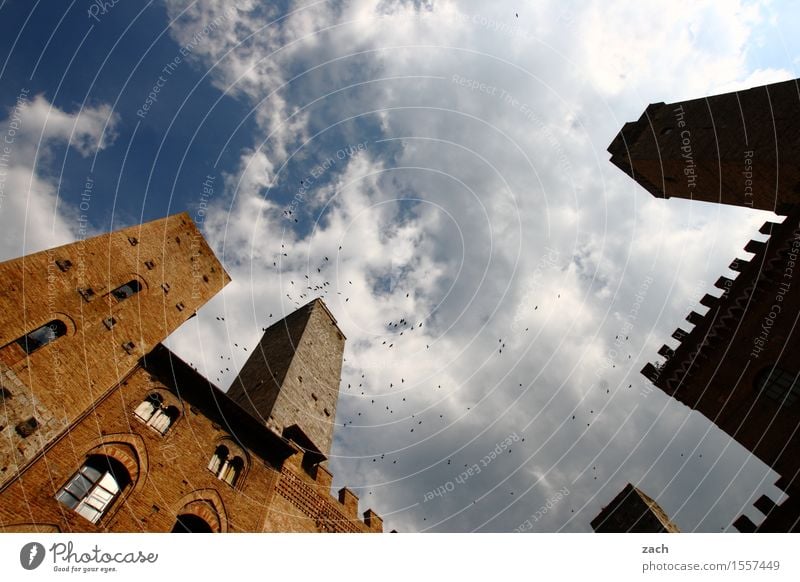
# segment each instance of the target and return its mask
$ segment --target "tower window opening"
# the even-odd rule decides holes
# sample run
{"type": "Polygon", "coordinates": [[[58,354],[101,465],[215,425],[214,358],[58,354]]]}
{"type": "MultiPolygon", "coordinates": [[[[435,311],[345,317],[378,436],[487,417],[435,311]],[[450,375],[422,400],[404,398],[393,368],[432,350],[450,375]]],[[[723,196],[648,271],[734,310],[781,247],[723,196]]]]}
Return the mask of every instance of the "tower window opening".
{"type": "Polygon", "coordinates": [[[119,302],[129,298],[142,290],[142,286],[138,280],[133,279],[111,291],[110,294],[119,302]]]}
{"type": "Polygon", "coordinates": [[[60,320],[53,320],[19,338],[16,342],[27,354],[31,354],[60,337],[65,335],[67,331],[66,324],[60,320]]]}
{"type": "Polygon", "coordinates": [[[762,394],[776,401],[784,406],[788,406],[797,402],[800,397],[800,374],[788,371],[782,368],[770,366],[761,372],[756,380],[756,386],[760,394],[762,394]]]}

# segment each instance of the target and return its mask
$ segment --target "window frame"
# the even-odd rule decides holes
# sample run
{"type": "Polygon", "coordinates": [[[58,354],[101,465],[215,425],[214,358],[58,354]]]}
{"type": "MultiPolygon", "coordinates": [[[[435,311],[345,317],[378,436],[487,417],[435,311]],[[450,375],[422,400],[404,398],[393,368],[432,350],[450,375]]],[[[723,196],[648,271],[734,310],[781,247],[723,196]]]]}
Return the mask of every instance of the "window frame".
{"type": "Polygon", "coordinates": [[[96,455],[86,459],[78,470],[59,488],[54,497],[62,505],[93,524],[97,524],[109,511],[120,497],[127,484],[122,484],[114,473],[111,463],[114,458],[103,455],[96,455]],[[98,464],[106,464],[109,466],[97,468],[98,464]]]}
{"type": "Polygon", "coordinates": [[[159,391],[155,391],[149,393],[137,406],[133,412],[134,417],[141,423],[163,436],[169,433],[180,417],[180,409],[176,406],[167,402],[159,391]],[[149,410],[144,406],[148,404],[149,410]]]}
{"type": "Polygon", "coordinates": [[[53,343],[68,334],[68,328],[66,323],[60,319],[53,319],[18,338],[14,341],[23,351],[26,355],[30,356],[44,347],[53,343]],[[51,331],[52,337],[38,339],[32,336],[38,332],[46,333],[45,328],[51,331]],[[30,346],[34,341],[37,345],[30,346]]]}
{"type": "Polygon", "coordinates": [[[110,300],[118,304],[139,294],[144,290],[144,285],[136,278],[134,278],[120,285],[113,289],[107,294],[110,300]]]}
{"type": "Polygon", "coordinates": [[[224,441],[217,445],[206,468],[219,480],[229,485],[235,489],[239,489],[245,475],[248,463],[246,456],[236,446],[224,441]]]}
{"type": "Polygon", "coordinates": [[[800,374],[791,372],[779,366],[773,365],[765,368],[760,371],[756,378],[755,384],[759,395],[765,396],[776,403],[780,406],[792,406],[800,400],[800,374]]]}

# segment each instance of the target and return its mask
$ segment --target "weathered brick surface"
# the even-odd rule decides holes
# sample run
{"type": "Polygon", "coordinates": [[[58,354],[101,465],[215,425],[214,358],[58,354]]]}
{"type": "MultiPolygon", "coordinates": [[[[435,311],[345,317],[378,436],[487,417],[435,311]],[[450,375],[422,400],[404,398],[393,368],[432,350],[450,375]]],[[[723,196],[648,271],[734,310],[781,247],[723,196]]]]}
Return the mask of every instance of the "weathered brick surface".
{"type": "Polygon", "coordinates": [[[270,326],[229,390],[230,397],[281,435],[287,427],[298,425],[321,452],[327,456],[331,447],[345,339],[332,316],[321,300],[314,300],[279,322],[270,326]]]}
{"type": "Polygon", "coordinates": [[[279,495],[287,500],[291,505],[310,519],[316,528],[322,531],[358,533],[362,529],[359,525],[347,518],[341,510],[335,506],[330,497],[322,494],[315,487],[306,483],[292,471],[286,470],[282,472],[276,488],[279,495]]]}
{"type": "MultiPolygon", "coordinates": [[[[186,213],[0,263],[0,359],[25,386],[24,395],[16,387],[14,398],[38,404],[36,415],[39,425],[46,428],[37,440],[45,441],[67,426],[131,371],[142,356],[163,340],[227,283],[230,279],[186,213]],[[67,334],[27,356],[15,340],[54,319],[65,322],[67,334]],[[123,301],[115,300],[109,292],[135,279],[144,289],[123,301]],[[116,322],[110,330],[103,322],[112,316],[116,322]],[[122,347],[129,342],[134,344],[127,351],[122,347]]],[[[15,475],[14,467],[23,465],[44,444],[38,441],[35,447],[13,438],[1,442],[0,485],[15,475]]],[[[25,418],[4,418],[10,426],[25,418]]],[[[21,406],[19,412],[25,415],[30,407],[21,406]]]]}
{"type": "Polygon", "coordinates": [[[0,437],[2,444],[0,448],[0,484],[8,477],[16,475],[25,461],[31,458],[68,426],[67,420],[56,416],[38,399],[31,392],[9,367],[0,362],[0,389],[2,396],[0,403],[0,437]],[[33,434],[26,436],[21,435],[16,428],[21,422],[34,417],[38,425],[33,434]]]}
{"type": "Polygon", "coordinates": [[[56,525],[62,531],[170,531],[178,514],[192,501],[201,500],[217,514],[226,531],[259,531],[278,473],[259,459],[250,458],[244,475],[234,488],[221,481],[206,467],[219,441],[231,436],[229,432],[175,397],[182,406],[180,417],[164,436],[137,420],[132,411],[155,389],[171,393],[169,387],[157,380],[153,380],[147,370],[139,368],[115,391],[101,402],[82,420],[71,428],[42,459],[30,468],[15,482],[0,493],[0,521],[4,525],[32,521],[56,525]],[[80,466],[87,454],[103,443],[125,443],[135,451],[137,466],[134,483],[107,516],[96,526],[59,504],[54,498],[56,492],[80,466]]]}
{"type": "MultiPolygon", "coordinates": [[[[167,378],[140,367],[114,391],[102,400],[20,476],[0,491],[0,528],[17,531],[38,527],[54,527],[61,531],[87,532],[98,531],[171,531],[179,514],[189,513],[200,516],[216,531],[240,532],[281,531],[311,532],[320,531],[378,531],[345,512],[345,506],[330,495],[330,473],[320,467],[316,479],[303,469],[303,452],[287,444],[273,455],[255,453],[257,434],[246,434],[248,429],[237,422],[225,423],[230,412],[210,404],[227,398],[222,392],[204,396],[201,388],[183,386],[178,391],[167,378]],[[75,472],[90,452],[99,452],[135,460],[130,472],[135,481],[98,525],[94,525],[61,505],[53,498],[56,492],[75,472]],[[144,425],[132,414],[136,407],[154,390],[164,395],[168,402],[177,403],[182,412],[165,436],[144,425]],[[208,468],[208,463],[219,442],[239,442],[247,460],[245,471],[234,487],[218,479],[208,468]]],[[[260,427],[262,445],[269,429],[260,427]]],[[[273,443],[278,446],[282,439],[272,434],[273,443]]]]}
{"type": "Polygon", "coordinates": [[[679,533],[679,529],[669,518],[660,506],[651,497],[629,483],[591,522],[592,529],[598,533],[679,533]]]}
{"type": "Polygon", "coordinates": [[[636,122],[626,124],[610,146],[611,161],[656,197],[675,197],[756,208],[784,213],[787,204],[800,204],[800,167],[795,161],[800,158],[800,97],[797,80],[792,80],[742,91],[669,104],[660,103],[650,105],[636,122]]]}
{"type": "Polygon", "coordinates": [[[0,351],[2,402],[0,460],[5,468],[0,486],[0,531],[170,532],[181,515],[198,517],[214,532],[296,531],[301,532],[381,532],[380,518],[369,510],[364,522],[357,517],[358,499],[350,493],[337,500],[330,495],[332,477],[316,447],[328,453],[339,384],[344,339],[322,301],[315,301],[276,325],[297,334],[281,344],[273,330],[262,339],[263,359],[248,365],[246,385],[258,387],[276,371],[282,388],[274,393],[273,422],[266,424],[252,407],[247,411],[158,342],[230,280],[185,214],[1,264],[4,288],[0,288],[0,308],[5,322],[0,351]],[[132,479],[96,526],[61,504],[53,497],[91,455],[103,455],[117,460],[132,479]],[[26,357],[14,340],[55,316],[69,322],[69,333],[26,357]],[[165,435],[146,425],[133,413],[147,397],[156,394],[179,414],[165,435]],[[207,466],[221,443],[244,460],[244,468],[233,486],[220,479],[207,466]],[[103,294],[136,276],[145,290],[119,303],[110,302],[103,294]],[[73,263],[66,271],[47,269],[65,258],[73,263]],[[35,430],[26,436],[31,425],[19,425],[33,414],[37,420],[35,430]],[[88,302],[76,291],[91,286],[94,297],[88,302]],[[121,348],[122,339],[137,344],[129,355],[121,348]],[[110,330],[101,322],[111,315],[118,321],[110,330]],[[284,439],[282,429],[295,425],[300,427],[284,439]]]}

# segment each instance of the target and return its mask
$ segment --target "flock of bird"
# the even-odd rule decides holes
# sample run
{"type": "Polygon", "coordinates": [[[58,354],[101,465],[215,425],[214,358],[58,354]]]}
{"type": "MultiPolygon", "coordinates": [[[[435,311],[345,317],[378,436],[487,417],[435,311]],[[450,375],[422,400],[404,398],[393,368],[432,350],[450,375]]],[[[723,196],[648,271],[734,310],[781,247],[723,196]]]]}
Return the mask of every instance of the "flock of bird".
{"type": "MultiPolygon", "coordinates": [[[[356,403],[341,407],[339,412],[350,416],[340,421],[343,429],[380,427],[381,431],[401,430],[422,439],[430,426],[430,432],[445,429],[458,419],[447,418],[437,412],[415,410],[414,398],[409,395],[418,389],[441,391],[445,401],[447,392],[440,384],[410,389],[405,386],[407,377],[402,376],[388,383],[386,394],[379,395],[380,390],[368,382],[366,372],[356,381],[342,382],[342,392],[356,398],[356,403]]],[[[298,307],[316,297],[329,298],[336,296],[345,304],[349,304],[353,291],[353,280],[338,282],[327,275],[332,263],[329,256],[322,256],[301,278],[296,274],[286,282],[285,296],[289,302],[298,307]]],[[[384,325],[384,334],[374,340],[374,344],[388,351],[402,349],[403,341],[417,330],[417,335],[424,334],[425,319],[418,320],[405,313],[399,313],[384,325]]],[[[237,364],[241,365],[249,355],[247,347],[233,342],[230,356],[220,355],[218,372],[215,376],[217,383],[221,383],[228,375],[237,373],[237,364]],[[241,358],[234,354],[239,350],[241,358]]],[[[584,399],[586,409],[569,415],[564,421],[578,423],[586,420],[587,430],[597,416],[595,409],[598,402],[594,394],[584,399]]],[[[402,461],[402,457],[391,453],[382,452],[371,456],[370,463],[396,465],[402,461]]],[[[289,251],[283,243],[271,263],[280,275],[284,262],[289,262],[289,251]]],[[[498,356],[506,354],[520,343],[506,337],[497,338],[496,352],[498,356]]],[[[449,455],[438,462],[444,467],[452,466],[455,459],[467,469],[480,459],[463,458],[449,455]]],[[[278,320],[273,313],[269,313],[260,327],[262,332],[278,320]]],[[[223,314],[215,315],[215,321],[224,327],[228,325],[223,314]]],[[[590,476],[594,481],[598,480],[597,465],[592,465],[590,476]]],[[[397,287],[395,291],[405,294],[405,298],[411,298],[412,291],[397,287]]],[[[283,213],[287,219],[298,222],[292,211],[288,210],[283,213]]],[[[511,455],[519,448],[509,446],[505,453],[511,455]]],[[[424,343],[426,350],[430,350],[434,340],[424,343]]],[[[532,305],[532,313],[540,313],[538,305],[532,305]]],[[[463,415],[471,411],[472,407],[464,405],[463,415]]],[[[605,396],[611,397],[611,388],[605,387],[605,396]]],[[[618,334],[614,339],[619,346],[621,340],[618,334]]],[[[508,490],[509,496],[514,496],[516,491],[508,490]]],[[[611,368],[616,368],[616,362],[611,362],[611,368]]],[[[559,292],[554,300],[562,299],[559,292]]],[[[525,386],[519,382],[519,388],[524,390],[525,386]]],[[[625,336],[624,341],[629,341],[629,336],[625,336]]],[[[627,353],[627,360],[633,356],[627,353]]],[[[343,246],[338,246],[340,254],[343,246]]],[[[531,328],[526,327],[523,334],[531,328]]],[[[634,384],[628,384],[629,390],[634,384]]]]}
{"type": "MultiPolygon", "coordinates": [[[[413,402],[408,402],[407,389],[400,389],[406,382],[405,377],[400,377],[395,388],[395,381],[388,382],[388,394],[394,396],[394,400],[376,395],[374,386],[367,387],[366,373],[362,373],[356,386],[355,381],[343,382],[342,391],[361,399],[361,404],[345,408],[355,415],[342,421],[341,428],[383,426],[382,430],[394,430],[386,427],[401,424],[405,421],[407,433],[412,433],[436,420],[433,430],[446,428],[450,420],[442,414],[430,413],[418,416],[418,412],[412,412],[413,402]],[[363,424],[355,424],[360,416],[363,424]],[[385,421],[380,420],[381,414],[385,417],[385,421]]],[[[302,280],[289,279],[286,298],[298,307],[316,297],[344,296],[342,301],[348,304],[350,297],[346,291],[334,291],[335,285],[325,277],[326,268],[331,264],[329,256],[323,256],[316,266],[312,267],[302,280]]],[[[401,346],[404,336],[424,327],[425,321],[412,321],[407,314],[400,314],[384,325],[385,335],[377,340],[380,346],[388,350],[401,346]]],[[[233,356],[219,355],[221,363],[215,380],[220,383],[227,374],[236,374],[233,356]]],[[[371,463],[397,465],[402,458],[396,455],[387,458],[387,453],[371,455],[371,463]]],[[[236,358],[235,362],[242,364],[249,355],[247,347],[233,342],[232,349],[241,351],[242,358],[236,358]]],[[[272,264],[278,269],[284,258],[290,258],[284,243],[272,264]]],[[[497,341],[497,354],[501,355],[509,349],[506,338],[500,337],[497,341]]],[[[270,312],[261,328],[262,333],[278,319],[270,312]]],[[[215,315],[215,321],[227,326],[225,314],[215,315]]],[[[441,460],[445,467],[452,464],[453,459],[449,457],[441,460]]],[[[352,289],[353,280],[347,280],[344,290],[352,289]]],[[[477,460],[467,459],[464,468],[470,467],[477,460]]],[[[578,421],[580,414],[574,414],[567,420],[578,421]]],[[[595,409],[590,407],[587,417],[594,417],[595,409]]],[[[592,467],[593,479],[597,480],[596,467],[592,467]]],[[[539,312],[539,305],[533,305],[532,312],[539,312]]],[[[429,389],[444,390],[438,384],[429,389]]],[[[463,413],[469,412],[473,407],[465,406],[463,413]]],[[[407,299],[412,292],[403,290],[407,299]]],[[[513,447],[509,447],[506,454],[512,454],[513,447]]],[[[431,344],[426,342],[425,349],[430,350],[431,344]]],[[[515,494],[513,490],[508,492],[511,497],[515,494]]],[[[519,383],[519,388],[524,389],[523,383],[519,383]]],[[[562,298],[559,292],[555,300],[562,298]]],[[[610,389],[606,389],[606,395],[610,395],[610,389]]],[[[586,423],[587,428],[591,426],[591,421],[586,423]]],[[[523,333],[528,332],[530,328],[526,327],[523,333]]]]}
{"type": "MultiPolygon", "coordinates": [[[[428,411],[424,413],[414,412],[414,399],[410,397],[405,376],[389,382],[387,392],[382,396],[368,383],[366,373],[362,373],[357,384],[354,380],[342,383],[342,393],[351,395],[360,400],[359,404],[341,407],[340,411],[354,415],[341,421],[341,428],[378,427],[384,431],[399,430],[404,423],[408,434],[416,432],[420,439],[425,438],[419,431],[430,425],[432,431],[445,429],[454,421],[444,415],[428,411]]],[[[328,256],[323,256],[319,263],[299,280],[289,279],[286,298],[298,307],[314,298],[334,295],[343,296],[344,303],[348,303],[351,297],[344,291],[336,291],[333,282],[325,277],[326,268],[331,264],[328,256]]],[[[375,345],[388,350],[402,346],[403,339],[415,331],[420,332],[426,322],[411,320],[408,314],[400,314],[384,325],[384,335],[375,340],[375,345]]],[[[220,355],[220,365],[216,379],[219,384],[227,374],[236,374],[236,363],[242,364],[249,355],[247,346],[232,343],[232,350],[241,351],[242,358],[220,355]]],[[[585,416],[587,431],[596,417],[595,408],[590,402],[598,403],[594,395],[584,399],[586,411],[568,415],[566,422],[578,422],[585,416]]],[[[387,463],[396,467],[403,457],[382,452],[366,458],[376,465],[387,463]]],[[[498,356],[512,348],[505,337],[498,337],[496,349],[498,356]]],[[[273,313],[268,313],[261,328],[262,333],[277,320],[273,313]]],[[[445,467],[453,465],[453,457],[447,456],[438,463],[445,467]]],[[[215,315],[215,321],[223,326],[227,325],[225,314],[215,315]]],[[[597,466],[593,465],[588,476],[594,481],[598,480],[597,466]]],[[[626,335],[622,341],[618,334],[612,343],[618,346],[631,339],[626,335]]],[[[600,387],[605,396],[611,397],[611,388],[601,383],[600,387]]],[[[446,397],[446,391],[438,384],[427,389],[442,391],[442,399],[446,397]]],[[[468,458],[464,464],[465,469],[472,466],[477,460],[468,458]]],[[[288,258],[286,247],[282,245],[279,256],[288,258]]],[[[353,280],[347,280],[344,290],[352,289],[353,280]]],[[[610,360],[608,366],[615,369],[617,362],[610,360]]],[[[471,410],[472,406],[464,406],[463,415],[471,410]]],[[[539,312],[539,305],[533,305],[532,312],[539,312]]],[[[411,291],[402,290],[406,297],[410,297],[411,291]]],[[[425,350],[431,349],[431,343],[425,343],[425,350]]],[[[274,265],[278,267],[280,258],[276,257],[274,265]]],[[[525,390],[523,383],[518,383],[519,389],[525,390]]],[[[509,447],[506,454],[512,454],[513,447],[509,447]]],[[[372,496],[372,490],[361,492],[372,496]]],[[[627,385],[628,390],[634,387],[632,383],[627,385]]],[[[509,489],[509,497],[516,493],[509,489]]],[[[560,292],[554,299],[561,299],[560,292]]],[[[528,332],[530,328],[526,327],[523,333],[528,332]]],[[[631,354],[627,354],[627,359],[632,359],[631,354]]]]}

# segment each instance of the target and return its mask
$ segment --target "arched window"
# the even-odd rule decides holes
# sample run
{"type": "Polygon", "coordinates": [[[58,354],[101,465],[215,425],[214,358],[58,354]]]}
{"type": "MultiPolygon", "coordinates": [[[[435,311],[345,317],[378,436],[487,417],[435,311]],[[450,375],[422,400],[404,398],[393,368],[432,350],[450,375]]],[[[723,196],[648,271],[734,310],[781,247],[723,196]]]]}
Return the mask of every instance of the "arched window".
{"type": "Polygon", "coordinates": [[[120,302],[134,295],[142,290],[142,285],[137,279],[133,279],[111,291],[110,294],[119,302],[120,302]]]}
{"type": "Polygon", "coordinates": [[[151,418],[155,411],[161,407],[163,403],[163,399],[159,393],[151,393],[137,407],[134,412],[138,419],[146,423],[151,418]]]}
{"type": "Polygon", "coordinates": [[[62,320],[55,319],[21,337],[16,342],[27,354],[31,354],[40,348],[52,342],[67,333],[67,326],[62,320]]]}
{"type": "Polygon", "coordinates": [[[191,514],[183,514],[178,516],[171,533],[212,533],[212,528],[205,520],[198,516],[191,514]]]}
{"type": "Polygon", "coordinates": [[[208,465],[208,469],[216,475],[218,476],[222,467],[227,461],[229,453],[228,448],[223,445],[219,445],[216,449],[208,465]]]}
{"type": "Polygon", "coordinates": [[[238,480],[243,471],[245,464],[241,456],[231,456],[231,452],[226,445],[219,445],[216,449],[208,465],[208,469],[215,474],[217,478],[227,483],[232,486],[236,486],[238,480]]]}
{"type": "Polygon", "coordinates": [[[792,405],[800,399],[800,375],[781,368],[771,366],[761,371],[756,380],[756,386],[760,394],[763,394],[785,406],[792,405]]]}
{"type": "Polygon", "coordinates": [[[178,417],[179,413],[178,409],[174,406],[169,406],[167,407],[163,407],[155,412],[153,416],[147,424],[163,435],[166,433],[178,417]]]}
{"type": "Polygon", "coordinates": [[[137,419],[158,432],[163,435],[165,434],[178,418],[180,414],[177,406],[169,406],[165,405],[161,394],[154,392],[147,396],[137,407],[134,411],[134,415],[137,419]]]}
{"type": "Polygon", "coordinates": [[[122,464],[113,458],[103,455],[91,455],[83,465],[56,494],[57,500],[92,523],[97,523],[119,496],[121,491],[132,481],[128,472],[122,464]]]}
{"type": "Polygon", "coordinates": [[[232,458],[220,472],[218,478],[232,486],[235,486],[239,476],[241,474],[244,464],[242,458],[237,456],[232,458]]]}

